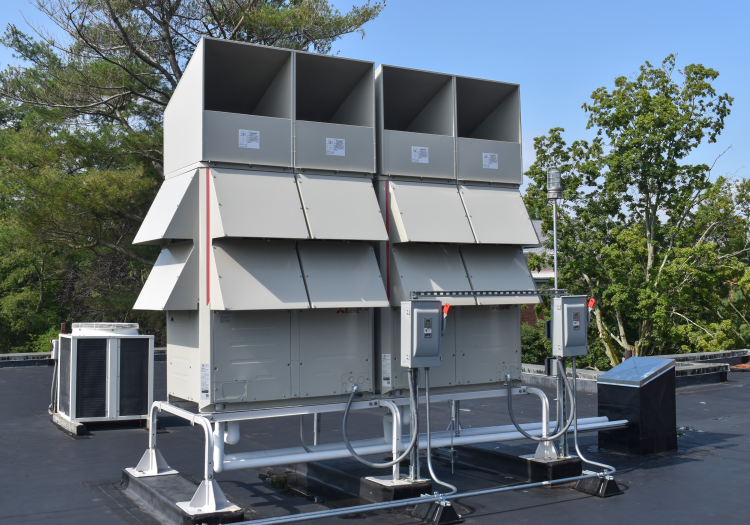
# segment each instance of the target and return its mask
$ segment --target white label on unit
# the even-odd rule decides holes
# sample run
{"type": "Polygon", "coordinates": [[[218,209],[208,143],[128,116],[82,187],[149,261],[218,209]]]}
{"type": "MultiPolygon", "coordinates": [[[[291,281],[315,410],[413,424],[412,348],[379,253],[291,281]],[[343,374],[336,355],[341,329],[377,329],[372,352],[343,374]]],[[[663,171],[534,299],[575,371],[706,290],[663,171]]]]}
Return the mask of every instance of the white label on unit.
{"type": "Polygon", "coordinates": [[[391,353],[383,353],[382,356],[382,386],[387,387],[391,386],[391,353]]]}
{"type": "Polygon", "coordinates": [[[259,140],[260,132],[251,130],[245,130],[239,129],[239,147],[242,148],[259,149],[259,140]]]}
{"type": "Polygon", "coordinates": [[[326,155],[341,156],[345,156],[345,139],[326,138],[326,155]]]}
{"type": "Polygon", "coordinates": [[[206,363],[201,363],[200,374],[200,391],[201,389],[200,398],[202,400],[209,400],[210,374],[210,365],[206,363]]]}
{"type": "Polygon", "coordinates": [[[412,146],[412,163],[429,163],[429,147],[416,147],[412,146]]]}
{"type": "Polygon", "coordinates": [[[483,169],[498,169],[498,155],[494,153],[483,153],[483,169]]]}

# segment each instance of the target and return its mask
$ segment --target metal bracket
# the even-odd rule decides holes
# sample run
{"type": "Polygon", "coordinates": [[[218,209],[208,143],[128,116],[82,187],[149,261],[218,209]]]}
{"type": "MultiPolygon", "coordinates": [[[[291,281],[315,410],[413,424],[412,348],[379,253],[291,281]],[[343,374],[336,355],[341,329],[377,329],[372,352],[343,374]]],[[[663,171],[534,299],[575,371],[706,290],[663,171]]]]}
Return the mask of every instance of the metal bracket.
{"type": "Polygon", "coordinates": [[[424,299],[432,299],[442,297],[463,297],[506,296],[557,296],[566,294],[568,289],[542,289],[538,290],[534,290],[487,290],[443,291],[438,290],[420,291],[411,291],[410,296],[411,300],[424,299]]]}
{"type": "Polygon", "coordinates": [[[176,474],[179,472],[169,467],[159,450],[155,448],[148,448],[144,454],[135,469],[128,468],[127,470],[135,477],[146,477],[167,475],[176,474]]]}

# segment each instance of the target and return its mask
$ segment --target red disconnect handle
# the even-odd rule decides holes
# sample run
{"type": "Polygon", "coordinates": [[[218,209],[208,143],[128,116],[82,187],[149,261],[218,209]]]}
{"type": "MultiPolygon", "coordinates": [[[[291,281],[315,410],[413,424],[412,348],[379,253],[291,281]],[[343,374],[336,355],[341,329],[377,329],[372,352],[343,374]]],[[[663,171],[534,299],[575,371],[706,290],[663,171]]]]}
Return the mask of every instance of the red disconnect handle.
{"type": "Polygon", "coordinates": [[[447,315],[449,311],[451,306],[449,303],[445,303],[443,306],[443,311],[444,315],[447,315]]]}
{"type": "Polygon", "coordinates": [[[588,307],[592,309],[596,302],[594,298],[591,298],[588,302],[588,307]]]}

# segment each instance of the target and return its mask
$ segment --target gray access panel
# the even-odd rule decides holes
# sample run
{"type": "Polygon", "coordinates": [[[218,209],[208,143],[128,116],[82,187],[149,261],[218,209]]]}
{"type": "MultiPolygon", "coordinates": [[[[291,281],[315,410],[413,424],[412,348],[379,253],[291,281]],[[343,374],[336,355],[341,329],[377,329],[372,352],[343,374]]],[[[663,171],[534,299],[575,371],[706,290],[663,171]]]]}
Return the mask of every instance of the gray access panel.
{"type": "Polygon", "coordinates": [[[206,161],[223,162],[268,166],[292,167],[292,120],[252,115],[204,111],[204,133],[202,158],[206,161]],[[243,138],[247,133],[258,133],[249,139],[243,138]]]}
{"type": "Polygon", "coordinates": [[[215,403],[225,403],[279,400],[288,400],[292,397],[291,378],[291,313],[287,310],[273,310],[269,311],[256,311],[212,312],[213,328],[213,397],[215,403]]]}
{"type": "Polygon", "coordinates": [[[496,188],[466,185],[459,185],[464,204],[471,220],[478,242],[482,244],[499,244],[528,246],[538,244],[539,241],[522,197],[518,189],[508,188],[496,188]]]}
{"type": "Polygon", "coordinates": [[[162,184],[155,198],[134,239],[132,244],[146,244],[159,245],[166,239],[196,239],[198,230],[198,215],[197,211],[198,197],[198,170],[190,170],[190,171],[166,180],[162,184]]]}
{"type": "Polygon", "coordinates": [[[372,392],[372,366],[374,313],[371,308],[329,308],[301,311],[299,315],[299,398],[308,398],[340,395],[349,393],[354,384],[357,384],[360,392],[372,392]]]}
{"type": "Polygon", "coordinates": [[[213,242],[212,261],[210,266],[211,278],[211,309],[216,310],[265,310],[310,308],[305,285],[294,241],[271,241],[240,239],[218,239],[213,242]]]}
{"type": "Polygon", "coordinates": [[[454,138],[449,136],[416,133],[388,130],[383,130],[382,135],[382,151],[381,174],[444,179],[454,179],[454,138]]]}
{"type": "MultiPolygon", "coordinates": [[[[495,290],[535,290],[536,286],[521,247],[516,246],[500,245],[462,245],[460,251],[473,289],[486,291],[495,290]]],[[[540,302],[539,296],[477,296],[477,302],[481,305],[510,304],[535,304],[540,302]]]]}
{"type": "Polygon", "coordinates": [[[375,173],[375,141],[374,128],[348,125],[301,121],[295,121],[295,163],[298,168],[337,171],[375,173]]]}
{"type": "Polygon", "coordinates": [[[198,285],[199,267],[197,251],[194,246],[192,241],[183,241],[166,245],[162,250],[141,291],[133,309],[138,310],[196,310],[199,300],[198,285]]]}
{"type": "Polygon", "coordinates": [[[407,368],[414,368],[437,367],[441,366],[442,306],[440,301],[410,301],[401,302],[401,366],[407,368]]]}
{"type": "Polygon", "coordinates": [[[457,180],[514,184],[523,184],[523,174],[520,143],[505,142],[465,138],[459,137],[457,141],[457,180]]]}
{"type": "MultiPolygon", "coordinates": [[[[401,301],[412,299],[410,293],[414,291],[467,291],[472,289],[457,245],[403,243],[391,246],[390,283],[390,300],[392,305],[400,305],[401,301]]],[[[476,304],[474,296],[452,297],[445,300],[453,304],[476,304]]]]}
{"type": "Polygon", "coordinates": [[[459,384],[470,385],[505,381],[505,374],[509,372],[514,380],[521,380],[520,308],[516,305],[494,305],[492,306],[459,306],[462,323],[457,330],[461,345],[457,350],[457,380],[459,384]]]}
{"type": "Polygon", "coordinates": [[[349,243],[335,242],[299,242],[297,248],[312,308],[341,308],[386,307],[388,302],[373,247],[369,243],[353,242],[349,243]]]}
{"type": "Polygon", "coordinates": [[[305,210],[314,239],[383,241],[389,239],[385,227],[371,179],[362,177],[339,177],[328,175],[312,175],[298,174],[299,191],[305,206],[305,210]]]}
{"type": "Polygon", "coordinates": [[[212,184],[210,197],[212,204],[210,220],[212,238],[229,237],[254,238],[305,239],[310,238],[294,175],[290,173],[256,172],[257,171],[214,168],[210,170],[212,184]]]}
{"type": "Polygon", "coordinates": [[[552,302],[552,317],[551,321],[552,329],[552,347],[554,356],[567,357],[587,355],[588,321],[588,315],[587,296],[571,296],[553,297],[552,302]]]}
{"type": "Polygon", "coordinates": [[[429,184],[413,182],[389,181],[390,196],[389,207],[389,219],[391,223],[391,240],[395,243],[416,242],[441,243],[475,243],[475,238],[458,188],[452,184],[429,184]]]}
{"type": "Polygon", "coordinates": [[[198,312],[194,311],[167,311],[167,389],[168,395],[189,401],[200,402],[200,358],[198,312]]]}

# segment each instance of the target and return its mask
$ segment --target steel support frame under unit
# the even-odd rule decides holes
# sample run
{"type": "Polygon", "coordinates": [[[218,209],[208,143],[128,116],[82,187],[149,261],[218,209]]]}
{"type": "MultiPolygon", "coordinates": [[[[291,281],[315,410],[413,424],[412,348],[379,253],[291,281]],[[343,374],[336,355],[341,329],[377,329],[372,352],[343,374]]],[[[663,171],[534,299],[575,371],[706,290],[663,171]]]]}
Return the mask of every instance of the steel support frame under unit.
{"type": "MultiPolygon", "coordinates": [[[[302,446],[287,449],[229,454],[224,454],[224,437],[226,423],[281,417],[296,416],[344,411],[347,403],[342,403],[207,414],[196,414],[165,402],[154,402],[150,410],[149,447],[136,467],[127,469],[134,477],[144,477],[177,474],[168,465],[156,446],[156,417],[158,411],[165,411],[189,421],[192,425],[199,424],[203,428],[205,437],[204,478],[191,502],[179,502],[178,506],[191,515],[195,515],[236,509],[226,498],[214,478],[214,473],[223,471],[352,457],[343,443],[313,445],[308,453],[302,446]]],[[[405,444],[402,428],[402,414],[399,407],[411,404],[409,398],[354,401],[350,409],[357,410],[386,407],[393,416],[392,439],[389,444],[385,437],[352,442],[352,446],[364,455],[391,452],[395,458],[402,452],[405,444]]],[[[430,432],[433,448],[454,445],[464,445],[523,439],[523,435],[511,425],[430,432]]],[[[542,403],[543,413],[542,423],[529,423],[521,426],[530,434],[542,437],[549,435],[549,427],[557,422],[549,422],[549,404],[544,392],[535,388],[523,386],[511,389],[513,395],[538,395],[542,403]]],[[[431,395],[430,403],[445,401],[454,403],[463,400],[508,396],[505,389],[431,395]]],[[[579,420],[579,431],[620,428],[628,423],[624,421],[609,422],[606,418],[588,418],[579,420]]],[[[391,479],[381,479],[386,484],[410,482],[403,479],[397,465],[392,468],[391,479]]],[[[419,450],[426,449],[426,437],[423,433],[418,440],[419,450]]],[[[420,396],[419,403],[425,403],[425,396],[420,396]]]]}

